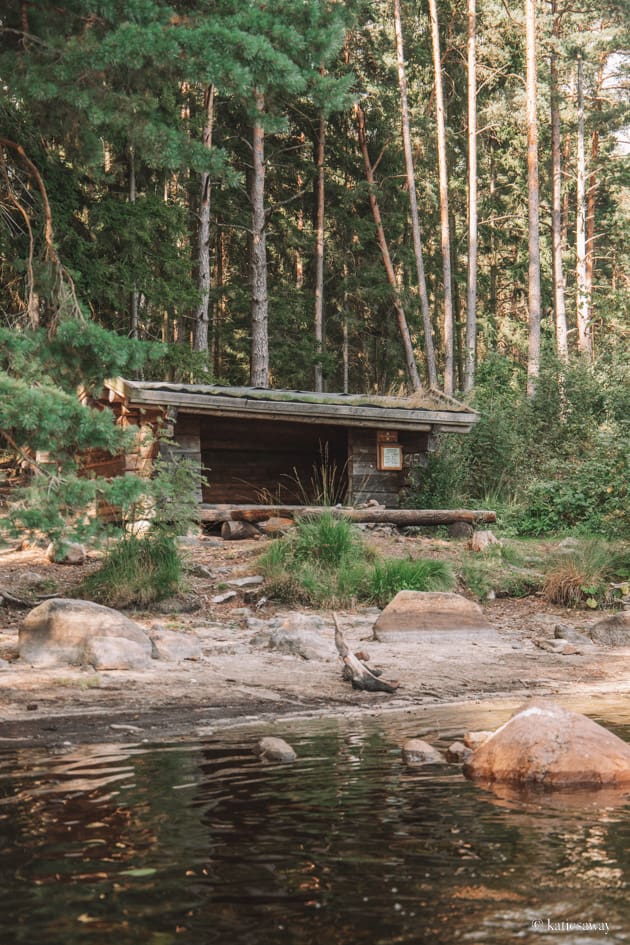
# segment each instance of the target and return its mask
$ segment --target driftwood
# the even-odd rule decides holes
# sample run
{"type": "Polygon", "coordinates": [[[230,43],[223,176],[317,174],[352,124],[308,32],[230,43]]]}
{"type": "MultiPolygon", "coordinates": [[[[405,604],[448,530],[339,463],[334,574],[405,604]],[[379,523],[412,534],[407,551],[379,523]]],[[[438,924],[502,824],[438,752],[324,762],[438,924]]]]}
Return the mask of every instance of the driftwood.
{"type": "Polygon", "coordinates": [[[344,678],[349,678],[353,687],[360,690],[374,692],[378,691],[392,693],[398,688],[398,683],[388,683],[383,680],[363,662],[348,648],[338,623],[337,614],[332,614],[335,625],[335,645],[344,664],[344,678]]]}
{"type": "Polygon", "coordinates": [[[346,507],[259,505],[217,505],[209,507],[204,505],[200,509],[200,521],[207,523],[246,522],[253,523],[262,522],[273,517],[287,518],[316,517],[327,513],[336,518],[344,518],[356,523],[382,523],[401,526],[448,525],[457,522],[466,522],[472,524],[487,524],[496,522],[496,511],[457,509],[451,510],[387,509],[379,507],[361,509],[346,507]]]}
{"type": "Polygon", "coordinates": [[[14,595],[0,586],[0,605],[6,604],[7,605],[11,605],[18,608],[31,609],[36,606],[36,602],[27,600],[14,595]]]}

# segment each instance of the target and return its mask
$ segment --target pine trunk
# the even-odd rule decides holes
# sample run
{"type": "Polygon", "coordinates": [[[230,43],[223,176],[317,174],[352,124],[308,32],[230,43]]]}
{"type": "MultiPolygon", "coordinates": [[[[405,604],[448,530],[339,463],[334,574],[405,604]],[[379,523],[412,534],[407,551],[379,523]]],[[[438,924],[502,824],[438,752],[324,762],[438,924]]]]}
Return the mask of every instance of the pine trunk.
{"type": "Polygon", "coordinates": [[[251,251],[250,268],[252,303],[252,321],[250,380],[253,387],[267,388],[269,384],[268,316],[266,225],[264,204],[265,190],[265,171],[264,130],[262,120],[265,107],[264,95],[256,90],[255,95],[256,108],[260,118],[254,123],[252,142],[252,175],[250,196],[252,212],[251,251]]]}
{"type": "Polygon", "coordinates": [[[435,355],[432,336],[432,328],[429,303],[424,266],[421,233],[420,229],[410,129],[410,125],[400,5],[400,0],[394,0],[394,13],[398,70],[401,106],[402,131],[410,209],[416,269],[425,343],[425,353],[428,382],[430,387],[437,388],[437,375],[435,355]]]}
{"type": "Polygon", "coordinates": [[[466,331],[464,361],[464,391],[468,392],[474,387],[476,358],[476,309],[477,287],[478,243],[477,233],[478,221],[477,198],[477,121],[476,98],[476,0],[468,0],[468,31],[467,54],[468,102],[468,250],[466,312],[466,331]]]}
{"type": "MultiPolygon", "coordinates": [[[[193,331],[193,351],[208,353],[209,301],[210,297],[211,275],[210,244],[211,182],[210,172],[203,172],[201,179],[198,240],[198,288],[200,299],[195,315],[193,331]]],[[[214,88],[211,84],[205,91],[204,104],[206,119],[201,141],[209,152],[212,147],[212,138],[214,115],[214,88]]]]}
{"type": "Polygon", "coordinates": [[[422,389],[410,334],[405,314],[400,297],[399,287],[389,251],[376,194],[376,185],[373,169],[367,147],[365,131],[365,118],[362,108],[356,104],[355,109],[357,117],[359,141],[364,161],[368,183],[370,188],[369,197],[378,240],[388,281],[392,290],[393,302],[403,345],[407,372],[414,392],[422,389]]]}
{"type": "Polygon", "coordinates": [[[321,360],[324,344],[324,232],[325,210],[325,178],[324,171],[326,126],[324,116],[320,113],[316,160],[317,176],[316,224],[315,257],[315,300],[314,329],[316,353],[315,376],[315,391],[323,391],[323,369],[321,360]]]}
{"type": "Polygon", "coordinates": [[[560,16],[556,14],[556,0],[552,1],[552,11],[554,15],[552,48],[550,58],[551,108],[552,207],[551,211],[552,233],[552,260],[556,350],[558,358],[565,363],[568,359],[568,345],[564,273],[563,268],[562,211],[562,153],[559,96],[559,85],[556,48],[555,43],[560,39],[560,16]]]}
{"type": "Polygon", "coordinates": [[[431,25],[435,83],[439,186],[441,246],[443,275],[444,313],[444,392],[448,395],[452,395],[454,388],[454,319],[453,310],[450,235],[448,200],[448,171],[446,145],[446,125],[438,21],[436,0],[429,0],[429,10],[431,25]]]}
{"type": "Polygon", "coordinates": [[[592,345],[589,315],[589,304],[586,274],[586,175],[584,111],[583,66],[582,56],[578,54],[577,67],[577,93],[578,107],[576,189],[577,216],[576,225],[576,307],[578,338],[578,349],[582,355],[589,358],[592,354],[592,345]]]}
{"type": "Polygon", "coordinates": [[[540,237],[539,205],[538,140],[537,107],[536,46],[536,11],[535,0],[525,0],[526,38],[526,94],[528,193],[528,247],[529,251],[528,294],[529,334],[527,376],[527,392],[529,397],[534,396],[540,371],[541,327],[540,237]]]}
{"type": "MultiPolygon", "coordinates": [[[[130,337],[137,339],[139,335],[139,296],[136,284],[134,279],[130,297],[130,337]]],[[[129,204],[136,204],[137,192],[135,162],[135,152],[133,146],[129,147],[129,204]]]]}

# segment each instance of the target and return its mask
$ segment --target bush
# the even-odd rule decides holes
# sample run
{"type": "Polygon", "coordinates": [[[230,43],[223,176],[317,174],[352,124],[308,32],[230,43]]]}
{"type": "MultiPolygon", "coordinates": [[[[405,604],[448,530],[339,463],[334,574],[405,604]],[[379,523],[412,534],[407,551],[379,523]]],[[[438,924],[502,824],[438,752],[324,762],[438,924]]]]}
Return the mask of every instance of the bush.
{"type": "Polygon", "coordinates": [[[630,582],[630,548],[623,546],[612,546],[608,543],[599,541],[590,541],[582,544],[555,561],[547,572],[543,588],[544,596],[552,603],[568,607],[586,606],[592,608],[618,605],[622,592],[621,588],[612,586],[630,582]]]}
{"type": "Polygon", "coordinates": [[[178,590],[181,578],[181,562],[175,539],[171,536],[159,535],[155,537],[141,538],[130,536],[120,540],[109,550],[102,566],[98,571],[88,576],[76,590],[77,596],[84,597],[115,608],[126,607],[133,605],[143,607],[170,596],[178,590]]]}
{"type": "Polygon", "coordinates": [[[454,576],[449,563],[432,559],[389,559],[375,564],[365,581],[362,596],[381,607],[385,607],[400,590],[428,591],[448,591],[454,587],[454,576]]]}
{"type": "Polygon", "coordinates": [[[524,395],[522,379],[508,360],[493,355],[480,368],[472,402],[481,418],[467,437],[444,436],[426,468],[415,470],[406,504],[412,507],[453,507],[467,502],[477,507],[493,505],[501,521],[517,534],[540,536],[569,529],[609,536],[630,537],[630,503],[627,496],[630,479],[630,447],[628,362],[604,362],[591,366],[578,361],[567,366],[548,360],[542,370],[536,394],[530,401],[524,395]]]}
{"type": "Polygon", "coordinates": [[[428,560],[398,560],[378,561],[357,530],[350,522],[326,514],[314,519],[300,522],[291,533],[275,542],[261,558],[259,564],[267,579],[270,596],[286,602],[314,606],[348,606],[359,600],[385,605],[401,589],[425,590],[447,590],[453,586],[454,580],[449,566],[443,562],[428,560]]]}

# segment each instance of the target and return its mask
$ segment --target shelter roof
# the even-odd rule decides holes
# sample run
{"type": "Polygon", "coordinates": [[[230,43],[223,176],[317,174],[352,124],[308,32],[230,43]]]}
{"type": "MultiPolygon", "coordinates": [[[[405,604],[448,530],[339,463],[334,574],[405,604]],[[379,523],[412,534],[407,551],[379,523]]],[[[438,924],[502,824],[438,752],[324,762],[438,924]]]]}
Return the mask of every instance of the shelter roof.
{"type": "Polygon", "coordinates": [[[118,378],[107,382],[108,389],[132,405],[174,408],[181,412],[310,423],[402,429],[465,432],[478,420],[478,416],[470,407],[437,391],[420,392],[402,397],[366,394],[352,394],[244,387],[233,387],[214,384],[194,384],[136,381],[118,378]]]}

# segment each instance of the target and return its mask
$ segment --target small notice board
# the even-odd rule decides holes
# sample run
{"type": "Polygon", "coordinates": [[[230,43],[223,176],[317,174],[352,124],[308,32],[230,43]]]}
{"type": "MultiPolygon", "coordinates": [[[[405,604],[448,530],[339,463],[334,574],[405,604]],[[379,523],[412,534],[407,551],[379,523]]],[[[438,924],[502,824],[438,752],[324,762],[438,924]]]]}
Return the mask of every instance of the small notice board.
{"type": "Polygon", "coordinates": [[[396,471],[403,469],[403,452],[402,447],[397,441],[397,433],[394,431],[378,431],[377,436],[377,469],[384,471],[396,471]]]}

